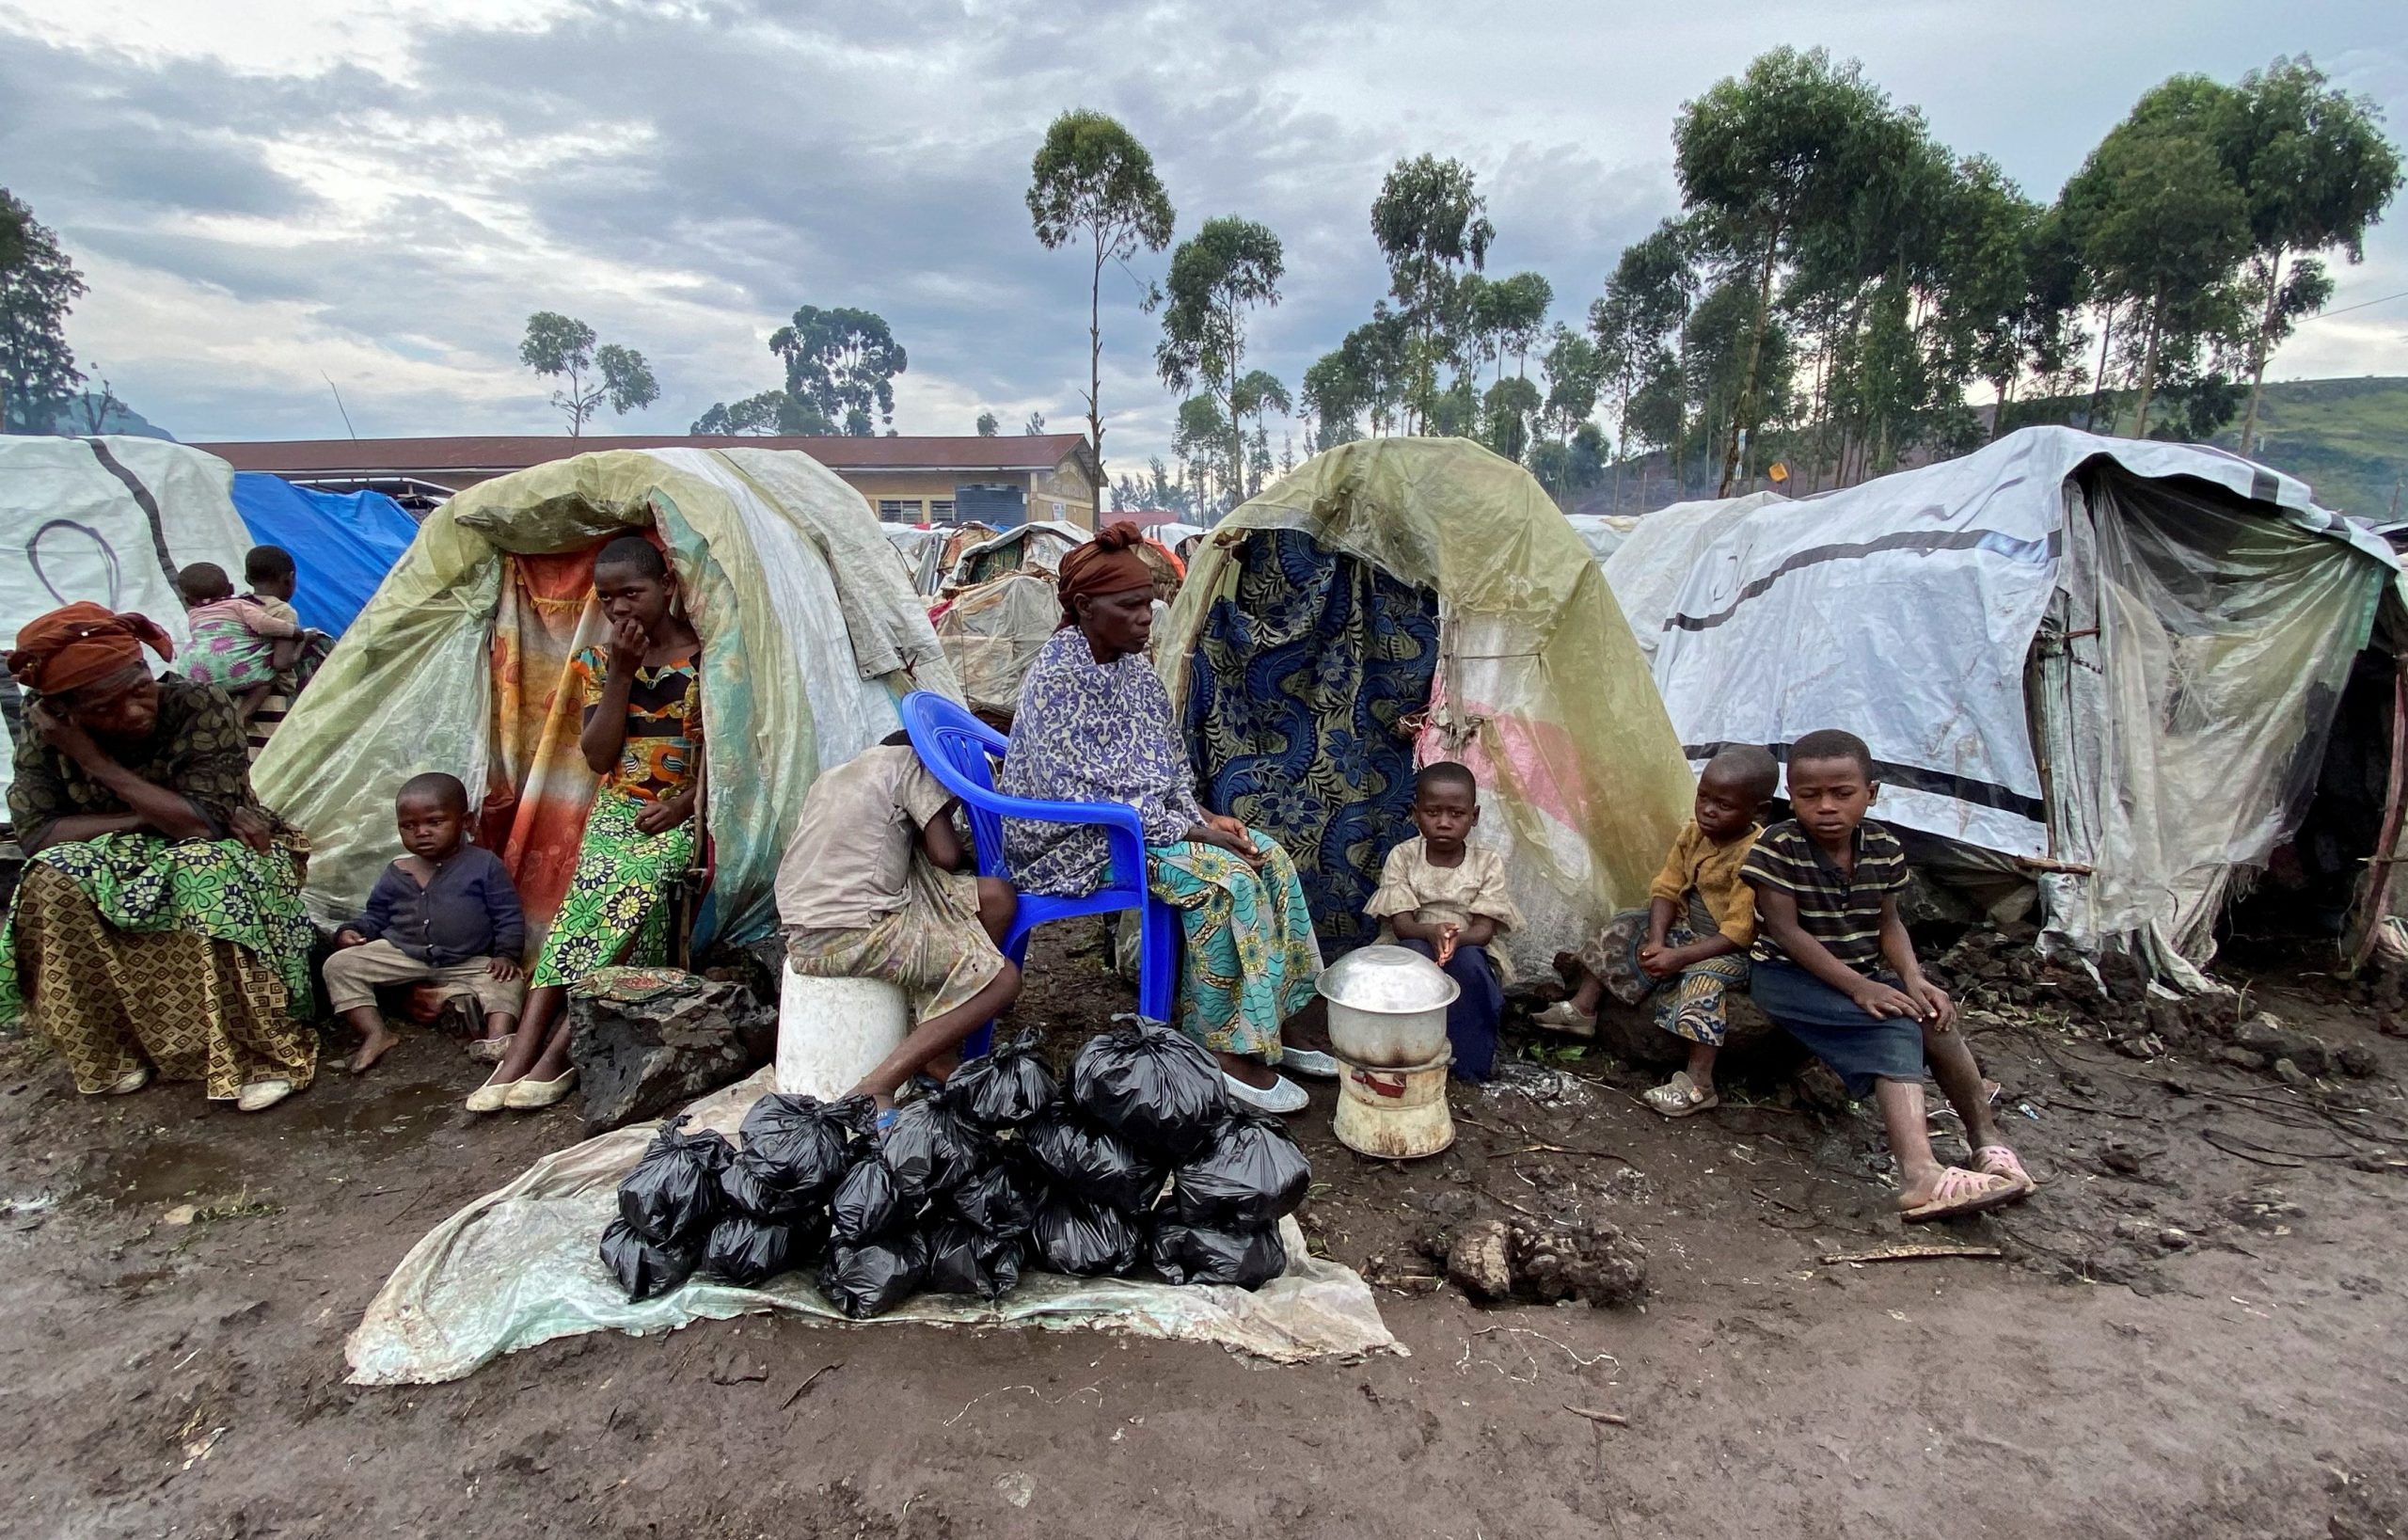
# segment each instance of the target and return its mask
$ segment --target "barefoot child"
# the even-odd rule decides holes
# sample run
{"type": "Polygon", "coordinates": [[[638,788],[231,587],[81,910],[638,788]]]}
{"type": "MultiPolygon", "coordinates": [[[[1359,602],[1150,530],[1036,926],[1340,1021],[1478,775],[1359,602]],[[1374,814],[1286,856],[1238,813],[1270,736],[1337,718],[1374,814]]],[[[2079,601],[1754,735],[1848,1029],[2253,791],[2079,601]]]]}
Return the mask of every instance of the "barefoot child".
{"type": "Polygon", "coordinates": [[[1750,988],[1754,1004],[1841,1076],[1852,1096],[1876,1098],[1900,1173],[1899,1209],[1909,1223],[1956,1216],[2020,1200],[2034,1185],[1992,1119],[1975,1059],[1956,1026],[1954,1002],[1924,976],[1896,905],[1909,877],[1903,849],[1892,834],[1864,816],[1878,793],[1870,753],[1861,738],[1827,729],[1799,737],[1790,751],[1786,789],[1796,817],[1764,832],[1741,869],[1756,897],[1759,925],[1750,988]],[[1964,1122],[1975,1168],[1941,1167],[1930,1149],[1922,1083],[1926,1057],[1944,1093],[1964,1122]]]}
{"type": "Polygon", "coordinates": [[[396,1041],[377,1007],[373,990],[380,985],[431,983],[447,996],[469,995],[482,1009],[483,1024],[469,1054],[491,1061],[508,1040],[520,1010],[525,929],[521,906],[508,873],[493,851],[467,843],[467,798],[461,781],[448,774],[428,773],[406,781],[396,798],[396,822],[405,854],[389,865],[372,892],[363,916],[337,933],[338,951],[325,962],[325,975],[332,1005],[362,1039],[350,1066],[355,1074],[370,1069],[396,1041]]]}
{"type": "Polygon", "coordinates": [[[1466,767],[1451,761],[1425,766],[1418,777],[1412,815],[1420,835],[1390,851],[1366,913],[1383,921],[1378,941],[1404,946],[1433,960],[1455,980],[1461,992],[1449,1009],[1448,1027],[1455,1074],[1476,1083],[1488,1080],[1493,1067],[1506,976],[1504,957],[1488,951],[1495,940],[1522,919],[1507,890],[1504,859],[1493,849],[1467,843],[1479,821],[1477,780],[1466,767]]]}
{"type": "Polygon", "coordinates": [[[278,618],[255,600],[238,598],[225,571],[214,564],[202,563],[186,566],[177,576],[177,585],[186,606],[194,643],[182,666],[185,676],[224,689],[235,701],[239,716],[247,724],[273,690],[277,674],[290,667],[300,652],[303,630],[296,619],[278,618]]]}
{"type": "Polygon", "coordinates": [[[850,1089],[890,1108],[897,1089],[915,1073],[949,1076],[961,1040],[1012,1006],[1020,992],[1021,973],[998,949],[1015,915],[1016,895],[1007,881],[975,876],[970,852],[950,820],[956,801],[923,765],[905,733],[898,732],[813,783],[778,872],[775,890],[792,969],[805,976],[877,978],[905,991],[915,1024],[898,1047],[850,1089]]]}
{"type": "Polygon", "coordinates": [[[1719,1105],[1713,1069],[1727,1030],[1725,992],[1748,980],[1748,950],[1756,939],[1755,898],[1739,871],[1761,830],[1757,818],[1778,786],[1778,765],[1761,747],[1726,748],[1707,763],[1700,778],[1692,819],[1682,831],[1651,888],[1648,911],[1618,913],[1595,941],[1578,954],[1581,977],[1572,998],[1534,1016],[1536,1024],[1592,1037],[1597,1003],[1609,989],[1627,1004],[1656,994],[1655,1025],[1687,1043],[1688,1065],[1643,1097],[1649,1106],[1666,1117],[1685,1117],[1719,1105]]]}

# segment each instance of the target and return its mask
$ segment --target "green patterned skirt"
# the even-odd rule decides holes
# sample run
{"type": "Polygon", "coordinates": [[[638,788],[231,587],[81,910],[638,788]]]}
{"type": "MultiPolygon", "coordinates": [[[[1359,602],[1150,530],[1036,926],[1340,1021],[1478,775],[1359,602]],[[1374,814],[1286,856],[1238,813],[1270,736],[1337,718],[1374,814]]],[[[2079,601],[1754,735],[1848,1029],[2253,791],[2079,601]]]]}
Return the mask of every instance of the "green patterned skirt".
{"type": "Polygon", "coordinates": [[[620,964],[646,966],[666,962],[670,956],[671,889],[690,868],[694,834],[693,819],[654,835],[642,833],[635,822],[649,803],[604,789],[597,794],[585,826],[569,890],[553,919],[530,982],[531,988],[573,986],[599,968],[620,964]]]}
{"type": "Polygon", "coordinates": [[[1292,860],[1277,842],[1257,831],[1252,839],[1267,858],[1259,872],[1227,850],[1193,842],[1148,848],[1149,885],[1154,896],[1180,912],[1185,943],[1177,994],[1177,1026],[1208,1049],[1279,1062],[1282,1024],[1311,1001],[1323,962],[1305,892],[1292,860]]]}

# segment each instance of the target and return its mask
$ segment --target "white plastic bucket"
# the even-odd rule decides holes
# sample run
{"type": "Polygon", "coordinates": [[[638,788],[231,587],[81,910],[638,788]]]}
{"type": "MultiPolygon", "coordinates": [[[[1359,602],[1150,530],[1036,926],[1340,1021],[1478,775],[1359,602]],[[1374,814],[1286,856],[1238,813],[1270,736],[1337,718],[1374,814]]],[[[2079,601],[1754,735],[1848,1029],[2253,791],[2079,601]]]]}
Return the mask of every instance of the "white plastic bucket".
{"type": "Polygon", "coordinates": [[[826,1101],[842,1095],[899,1045],[911,1027],[907,998],[899,988],[877,979],[804,976],[784,968],[776,1059],[776,1084],[782,1093],[813,1095],[826,1101]]]}

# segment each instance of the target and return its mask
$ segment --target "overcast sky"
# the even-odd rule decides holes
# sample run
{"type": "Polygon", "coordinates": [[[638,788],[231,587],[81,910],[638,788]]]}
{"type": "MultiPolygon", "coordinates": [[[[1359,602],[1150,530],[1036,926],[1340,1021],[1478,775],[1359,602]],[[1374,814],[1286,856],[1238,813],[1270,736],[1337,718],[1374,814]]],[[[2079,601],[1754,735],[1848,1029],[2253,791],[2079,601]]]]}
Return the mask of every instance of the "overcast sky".
{"type": "MultiPolygon", "coordinates": [[[[2408,20],[2399,0],[2171,5],[2125,0],[1682,5],[1045,1],[1041,4],[602,0],[0,0],[0,178],[57,231],[92,288],[68,326],[80,359],[139,410],[183,439],[341,437],[330,378],[360,436],[560,431],[547,389],[515,360],[527,313],[559,309],[649,356],[662,389],[656,406],[594,430],[681,432],[705,406],[779,383],[765,340],[800,304],[878,310],[910,351],[895,421],[903,433],[968,433],[980,407],[1069,428],[1085,413],[1086,265],[1037,246],[1022,199],[1031,154],[1055,113],[1084,103],[1118,115],[1153,151],[1187,236],[1206,217],[1235,212],[1268,223],[1286,243],[1284,303],[1254,324],[1250,359],[1291,383],[1386,291],[1367,212],[1383,173],[1398,157],[1431,151],[1474,167],[1499,233],[1491,271],[1541,270],[1576,324],[1623,246],[1676,208],[1668,134],[1678,104],[1774,44],[1823,45],[1866,71],[1959,152],[1988,151],[2035,197],[2050,198],[2142,90],[2178,71],[2232,79],[2280,54],[2308,53],[2339,83],[2383,103],[2395,139],[2408,132],[2408,20]]],[[[1155,323],[1134,302],[1164,257],[1106,277],[1104,407],[1115,469],[1167,449],[1173,403],[1151,372],[1155,323]]],[[[2408,373],[2408,298],[2314,322],[2274,360],[2275,378],[2408,373]]],[[[2340,278],[2334,310],[2408,291],[2408,209],[2399,209],[2340,278]]]]}

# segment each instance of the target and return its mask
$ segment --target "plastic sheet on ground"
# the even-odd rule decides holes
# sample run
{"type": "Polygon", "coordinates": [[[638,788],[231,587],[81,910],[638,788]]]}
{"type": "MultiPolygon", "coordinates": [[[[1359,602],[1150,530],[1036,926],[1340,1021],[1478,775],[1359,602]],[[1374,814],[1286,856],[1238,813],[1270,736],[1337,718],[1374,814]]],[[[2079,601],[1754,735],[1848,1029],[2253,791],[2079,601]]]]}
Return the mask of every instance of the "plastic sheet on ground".
{"type": "MultiPolygon", "coordinates": [[[[396,1269],[346,1342],[351,1382],[365,1385],[437,1383],[461,1377],[499,1356],[559,1338],[609,1328],[642,1336],[700,1321],[778,1310],[831,1322],[844,1319],[813,1285],[816,1266],[780,1277],[763,1289],[740,1289],[699,1278],[653,1300],[631,1304],[598,1259],[599,1237],[617,1209],[616,1190],[658,1127],[649,1123],[618,1130],[546,1157],[511,1183],[467,1205],[426,1235],[396,1269]]],[[[922,1294],[873,1322],[1112,1329],[1162,1339],[1210,1342],[1279,1363],[1406,1350],[1386,1331],[1368,1285],[1352,1269],[1308,1256],[1300,1230],[1284,1219],[1290,1271],[1258,1292],[1024,1273],[1018,1288],[991,1306],[971,1297],[922,1294]]],[[[773,1083],[767,1069],[692,1104],[692,1125],[736,1135],[744,1113],[773,1083]]]]}

